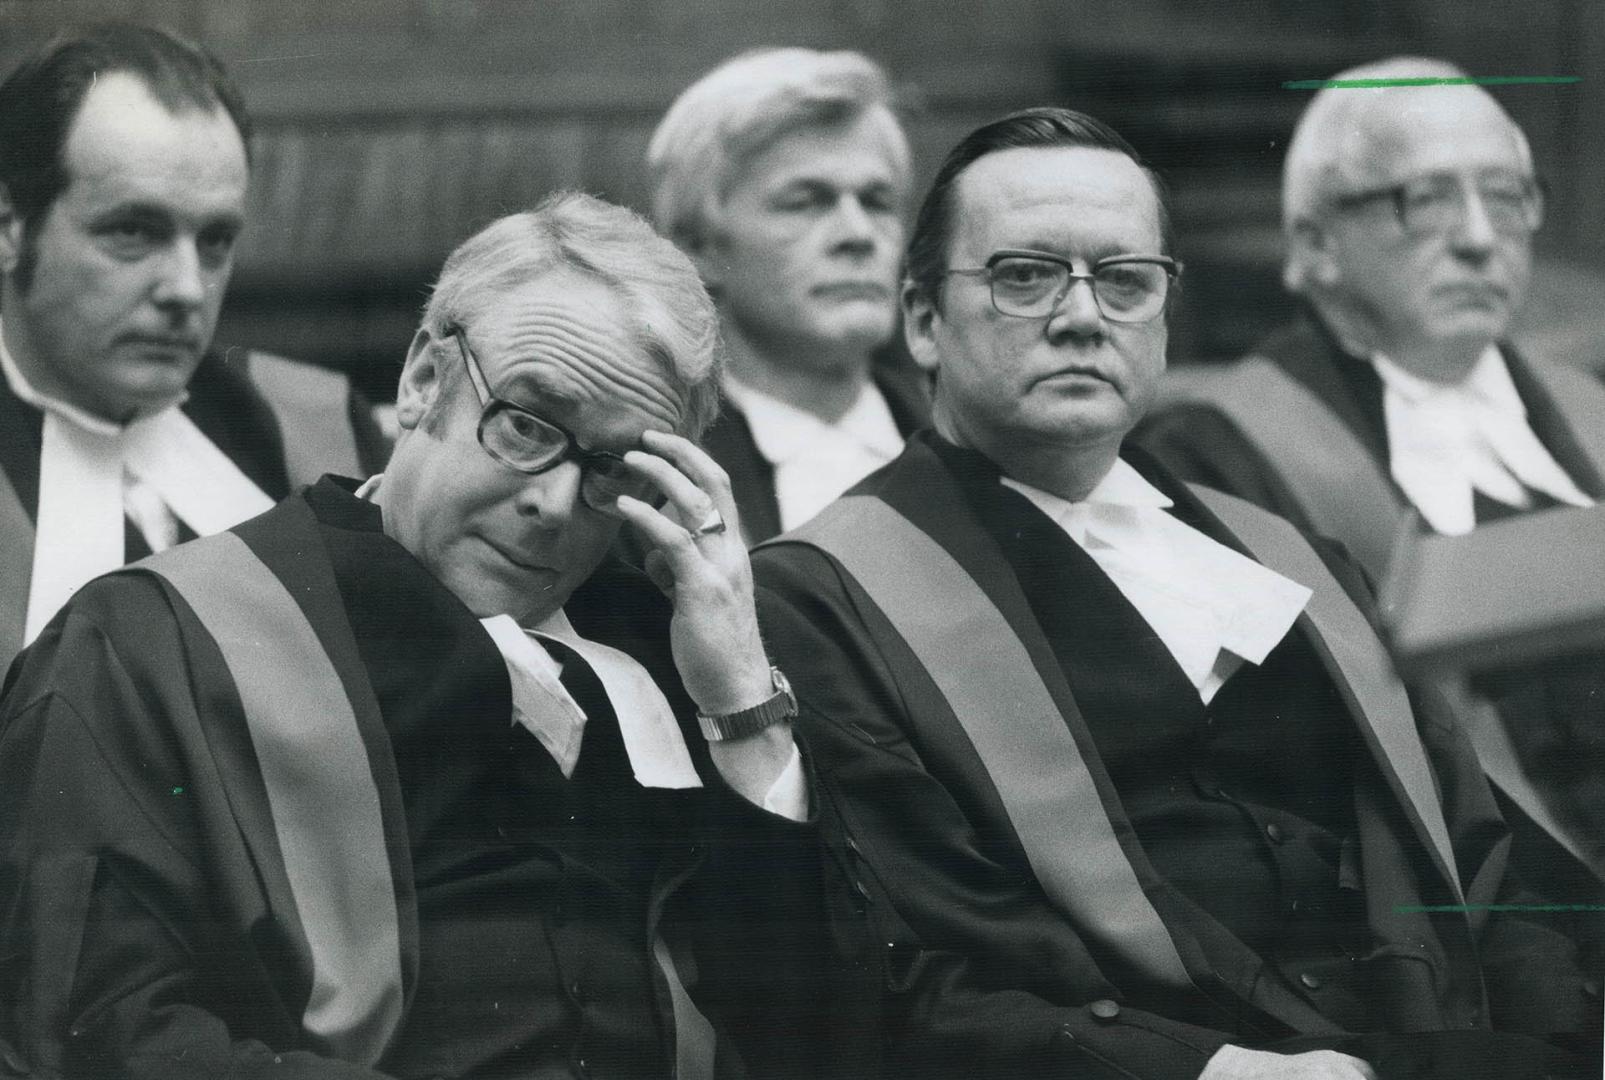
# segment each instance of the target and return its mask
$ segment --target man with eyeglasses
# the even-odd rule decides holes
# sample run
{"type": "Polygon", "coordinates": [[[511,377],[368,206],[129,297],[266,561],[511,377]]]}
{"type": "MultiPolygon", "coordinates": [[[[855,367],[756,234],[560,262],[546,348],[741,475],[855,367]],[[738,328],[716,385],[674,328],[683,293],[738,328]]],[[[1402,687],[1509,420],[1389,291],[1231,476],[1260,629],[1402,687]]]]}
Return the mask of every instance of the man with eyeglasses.
{"type": "MultiPolygon", "coordinates": [[[[1544,199],[1525,136],[1487,91],[1472,85],[1328,88],[1317,92],[1293,133],[1284,168],[1285,285],[1307,305],[1299,319],[1224,372],[1174,371],[1167,391],[1184,401],[1141,429],[1138,440],[1180,474],[1244,496],[1297,523],[1334,536],[1380,581],[1400,518],[1412,509],[1438,534],[1465,534],[1479,523],[1538,508],[1590,505],[1605,492],[1605,445],[1588,433],[1605,429],[1605,391],[1584,374],[1524,358],[1503,338],[1529,284],[1533,234],[1543,220],[1544,199]],[[1287,445],[1292,437],[1321,451],[1300,453],[1287,445]]],[[[1439,61],[1399,57],[1341,72],[1335,80],[1465,79],[1463,71],[1439,61]]]]}
{"type": "MultiPolygon", "coordinates": [[[[1605,492],[1605,388],[1587,372],[1521,354],[1504,337],[1528,285],[1534,231],[1543,223],[1544,199],[1525,136],[1488,92],[1475,85],[1326,88],[1315,95],[1295,130],[1284,167],[1285,284],[1306,305],[1297,320],[1233,365],[1173,369],[1160,394],[1169,401],[1133,437],[1179,476],[1245,497],[1306,529],[1339,540],[1377,583],[1385,580],[1399,533],[1417,527],[1452,536],[1509,516],[1554,508],[1592,506],[1605,492]]],[[[1605,656],[1557,658],[1544,667],[1480,675],[1474,688],[1445,684],[1518,828],[1517,855],[1525,875],[1553,897],[1581,903],[1599,900],[1605,869],[1605,742],[1605,656]]],[[[1340,73],[1336,80],[1465,79],[1463,71],[1439,61],[1400,56],[1340,73]]],[[[1510,573],[1544,574],[1544,553],[1536,552],[1510,573]]],[[[1583,917],[1597,937],[1600,920],[1583,917]]]]}
{"type": "Polygon", "coordinates": [[[233,530],[185,545],[88,584],[17,663],[0,704],[0,957],[0,1075],[170,1077],[714,1077],[814,1075],[810,1054],[819,1043],[809,987],[823,952],[808,943],[818,896],[807,784],[789,726],[797,702],[759,639],[748,560],[727,478],[693,442],[717,410],[717,317],[690,261],[634,214],[583,195],[560,195],[491,224],[448,258],[403,366],[396,409],[401,433],[387,471],[364,482],[330,477],[233,530]],[[622,522],[640,533],[651,581],[606,556],[622,522]]]}
{"type": "Polygon", "coordinates": [[[800,736],[812,756],[828,841],[852,902],[858,963],[880,973],[887,1070],[895,1076],[1228,1078],[1573,1075],[1564,1051],[1518,1033],[1598,1030],[1571,942],[1542,921],[1489,907],[1522,900],[1503,870],[1505,830],[1467,744],[1433,715],[1419,727],[1367,617],[1361,577],[1326,544],[1319,551],[1283,521],[1235,498],[1182,484],[1121,441],[1143,414],[1165,365],[1167,301],[1178,280],[1160,185],[1118,133],[1079,112],[1043,107],[1006,116],[967,135],[942,163],[914,226],[902,299],[910,351],[936,374],[934,429],[812,522],[755,550],[765,637],[801,691],[800,736]]]}

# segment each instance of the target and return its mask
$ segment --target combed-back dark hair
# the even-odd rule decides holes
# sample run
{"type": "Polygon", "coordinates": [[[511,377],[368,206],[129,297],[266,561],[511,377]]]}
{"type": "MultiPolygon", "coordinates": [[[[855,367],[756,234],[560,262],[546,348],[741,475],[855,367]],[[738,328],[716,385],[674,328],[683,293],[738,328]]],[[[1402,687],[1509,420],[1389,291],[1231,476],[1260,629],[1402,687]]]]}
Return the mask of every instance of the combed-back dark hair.
{"type": "Polygon", "coordinates": [[[250,122],[240,94],[219,61],[198,46],[156,28],[110,21],[67,33],[48,42],[22,62],[0,85],[0,179],[25,230],[32,230],[69,182],[64,158],[66,139],[84,98],[97,79],[116,72],[128,72],[140,78],[155,99],[171,112],[222,108],[234,123],[249,152],[250,122]]]}
{"type": "Polygon", "coordinates": [[[953,228],[954,190],[959,174],[979,159],[995,152],[1018,148],[1084,147],[1109,150],[1127,156],[1143,169],[1153,185],[1158,206],[1162,254],[1170,254],[1171,232],[1166,190],[1161,178],[1120,134],[1104,123],[1084,113],[1061,107],[1036,107],[1015,112],[979,127],[960,141],[943,160],[915,220],[907,253],[907,276],[923,294],[937,304],[953,228]]]}

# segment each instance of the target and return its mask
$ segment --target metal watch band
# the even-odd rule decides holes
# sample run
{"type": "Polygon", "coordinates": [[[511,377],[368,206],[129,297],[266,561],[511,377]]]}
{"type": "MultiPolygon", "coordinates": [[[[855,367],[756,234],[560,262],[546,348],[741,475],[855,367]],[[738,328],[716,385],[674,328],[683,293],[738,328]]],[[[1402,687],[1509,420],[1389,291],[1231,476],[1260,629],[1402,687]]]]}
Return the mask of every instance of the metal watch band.
{"type": "Polygon", "coordinates": [[[704,738],[714,742],[743,738],[757,733],[775,724],[797,716],[798,706],[788,679],[778,667],[771,667],[771,677],[775,692],[771,697],[754,706],[731,713],[711,716],[698,712],[697,719],[704,738]]]}

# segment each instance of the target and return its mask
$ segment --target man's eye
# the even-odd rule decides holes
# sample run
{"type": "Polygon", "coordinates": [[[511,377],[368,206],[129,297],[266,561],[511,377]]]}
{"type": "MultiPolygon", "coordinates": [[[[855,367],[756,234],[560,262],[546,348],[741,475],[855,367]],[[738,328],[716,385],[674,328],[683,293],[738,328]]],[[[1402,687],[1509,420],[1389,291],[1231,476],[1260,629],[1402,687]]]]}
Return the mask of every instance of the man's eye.
{"type": "Polygon", "coordinates": [[[992,274],[994,282],[1013,287],[1022,287],[1040,284],[1051,280],[1056,277],[1056,269],[1049,264],[1025,260],[1010,260],[996,264],[992,274]]]}
{"type": "Polygon", "coordinates": [[[97,227],[95,233],[106,247],[116,256],[126,258],[138,257],[167,242],[170,231],[159,223],[136,219],[110,221],[97,227]]]}
{"type": "Polygon", "coordinates": [[[860,203],[865,210],[872,213],[895,214],[900,211],[899,199],[891,190],[875,189],[863,194],[860,198],[860,203]]]}
{"type": "Polygon", "coordinates": [[[238,231],[230,227],[206,230],[197,238],[197,248],[202,260],[210,265],[217,265],[226,261],[232,254],[238,235],[238,231]]]}
{"type": "Polygon", "coordinates": [[[826,208],[832,200],[833,196],[819,189],[803,189],[789,191],[782,194],[775,203],[777,208],[786,211],[812,211],[826,208]]]}
{"type": "Polygon", "coordinates": [[[1429,185],[1417,187],[1406,187],[1403,192],[1404,200],[1408,208],[1417,209],[1434,208],[1450,204],[1456,199],[1456,190],[1452,186],[1442,185],[1429,185]]]}
{"type": "Polygon", "coordinates": [[[503,421],[508,433],[517,439],[531,443],[545,442],[546,429],[540,422],[530,415],[514,410],[508,410],[503,421]]]}

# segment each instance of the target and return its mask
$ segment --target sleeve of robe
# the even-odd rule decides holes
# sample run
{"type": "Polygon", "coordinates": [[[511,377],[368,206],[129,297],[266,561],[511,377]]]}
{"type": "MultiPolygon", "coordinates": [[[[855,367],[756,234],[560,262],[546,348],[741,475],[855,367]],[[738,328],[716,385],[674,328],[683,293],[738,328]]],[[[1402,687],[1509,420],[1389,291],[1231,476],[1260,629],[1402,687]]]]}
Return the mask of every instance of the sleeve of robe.
{"type": "Polygon", "coordinates": [[[213,767],[197,764],[207,741],[184,735],[207,723],[207,704],[238,699],[217,648],[182,601],[151,575],[121,573],[88,585],[11,670],[0,712],[0,1035],[38,1076],[372,1078],[379,1074],[310,1052],[296,1020],[309,987],[294,984],[265,910],[250,910],[260,890],[238,852],[220,852],[217,832],[201,826],[223,806],[213,767]]]}

